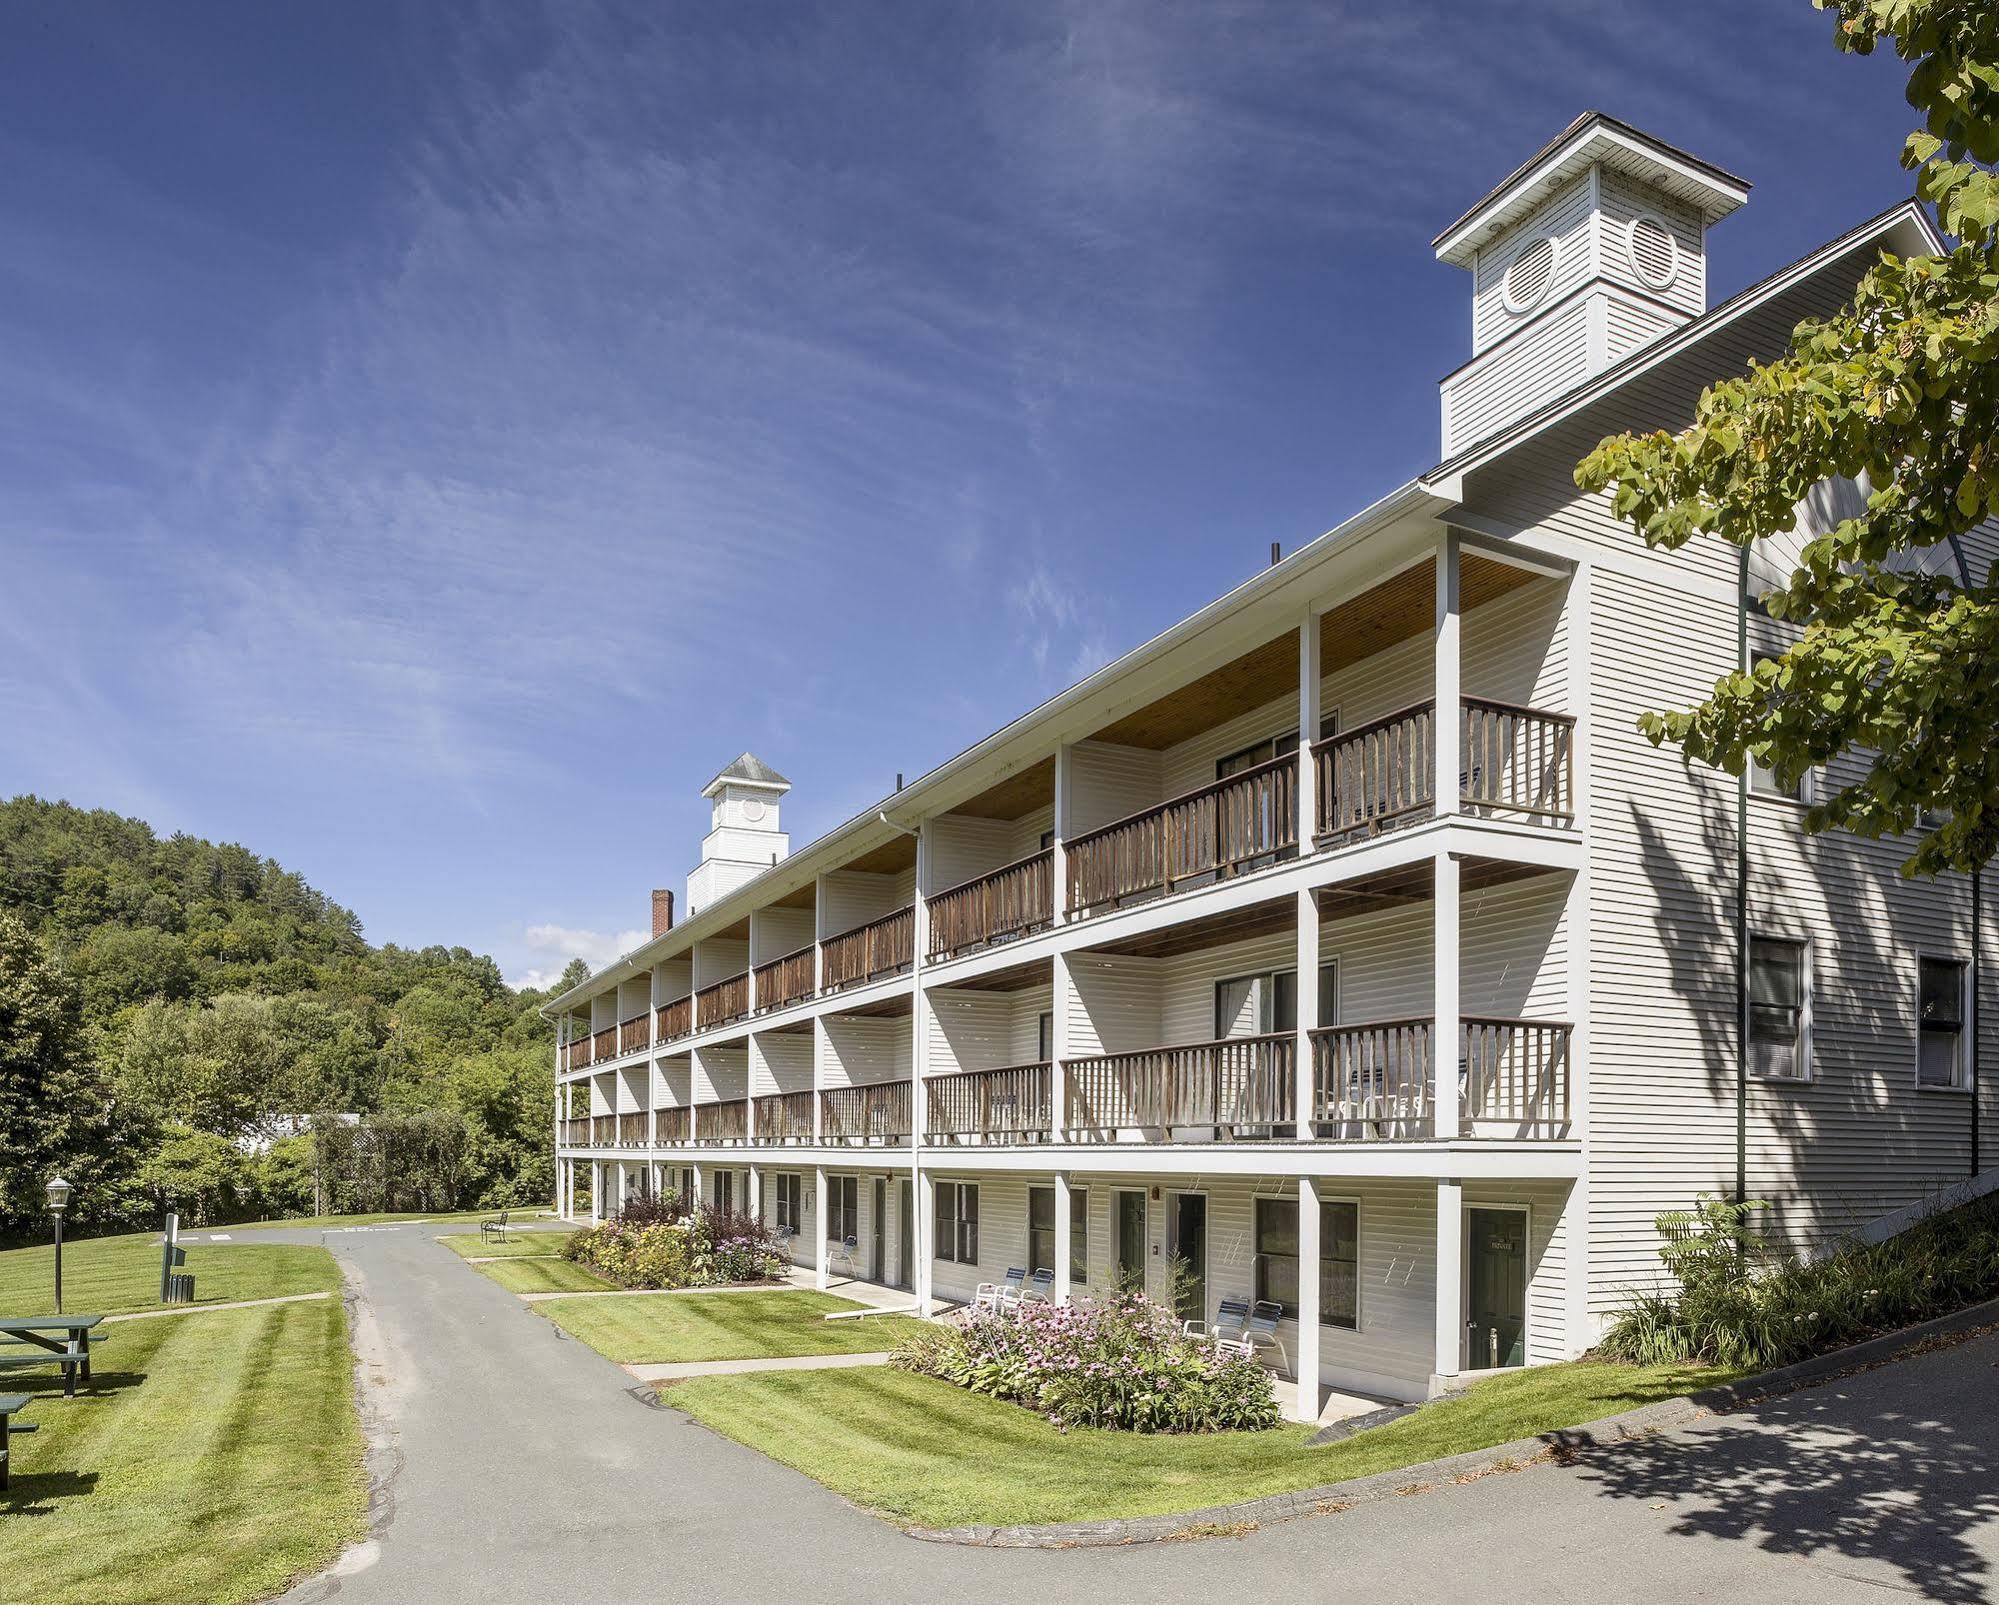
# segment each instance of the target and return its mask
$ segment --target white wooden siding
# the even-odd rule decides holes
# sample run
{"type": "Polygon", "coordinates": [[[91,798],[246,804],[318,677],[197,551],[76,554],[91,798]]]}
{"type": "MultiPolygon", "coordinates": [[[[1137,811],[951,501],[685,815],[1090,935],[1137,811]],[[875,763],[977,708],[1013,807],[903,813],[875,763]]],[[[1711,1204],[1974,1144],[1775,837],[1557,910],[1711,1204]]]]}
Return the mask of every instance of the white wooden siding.
{"type": "Polygon", "coordinates": [[[825,1038],[829,1051],[821,1073],[821,1086],[833,1088],[905,1079],[911,1075],[911,1017],[824,1016],[825,1038]]]}
{"type": "Polygon", "coordinates": [[[1668,304],[1681,315],[1676,323],[1698,315],[1706,309],[1704,230],[1701,218],[1690,209],[1650,186],[1642,185],[1613,171],[1604,170],[1601,175],[1601,212],[1599,216],[1599,269],[1606,278],[1668,304]],[[1663,290],[1654,288],[1638,275],[1629,255],[1629,223],[1640,214],[1657,218],[1675,238],[1679,265],[1673,282],[1663,290]]]}
{"type": "Polygon", "coordinates": [[[1538,313],[1547,310],[1596,274],[1592,202],[1588,175],[1579,176],[1511,230],[1480,251],[1474,280],[1473,353],[1482,353],[1538,313]],[[1504,276],[1516,258],[1544,233],[1557,239],[1557,254],[1550,283],[1541,299],[1524,315],[1508,311],[1504,303],[1504,276]]]}
{"type": "Polygon", "coordinates": [[[1592,296],[1579,296],[1563,307],[1543,312],[1537,325],[1525,327],[1478,364],[1451,375],[1440,388],[1443,452],[1447,456],[1465,449],[1583,381],[1593,371],[1589,334],[1592,296]]]}
{"type": "Polygon", "coordinates": [[[809,1090],[812,1085],[812,1035],[800,1032],[762,1032],[751,1035],[748,1045],[751,1096],[809,1090]]]}

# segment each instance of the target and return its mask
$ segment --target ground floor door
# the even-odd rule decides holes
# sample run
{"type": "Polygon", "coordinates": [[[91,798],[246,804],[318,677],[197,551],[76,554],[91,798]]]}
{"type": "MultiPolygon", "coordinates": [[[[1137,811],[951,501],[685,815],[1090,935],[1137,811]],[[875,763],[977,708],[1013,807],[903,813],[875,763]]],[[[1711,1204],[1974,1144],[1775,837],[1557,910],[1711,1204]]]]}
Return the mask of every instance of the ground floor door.
{"type": "Polygon", "coordinates": [[[1527,1215],[1523,1209],[1473,1207],[1467,1211],[1465,1246],[1466,1280],[1466,1367],[1475,1371],[1524,1365],[1525,1307],[1527,1275],[1527,1215]]]}
{"type": "Polygon", "coordinates": [[[858,1249],[858,1178],[851,1175],[829,1177],[825,1229],[828,1244],[836,1256],[844,1261],[844,1267],[850,1276],[854,1272],[858,1249]]]}
{"type": "Polygon", "coordinates": [[[733,1214],[735,1204],[734,1173],[728,1170],[717,1170],[713,1175],[715,1197],[714,1202],[715,1207],[724,1214],[733,1214]]]}
{"type": "Polygon", "coordinates": [[[1175,1311],[1183,1320],[1206,1320],[1208,1312],[1207,1275],[1207,1197],[1201,1193],[1182,1192],[1173,1194],[1169,1226],[1169,1253],[1171,1257],[1172,1295],[1175,1311]]]}
{"type": "Polygon", "coordinates": [[[897,1286],[906,1290],[913,1288],[913,1188],[909,1179],[901,1179],[897,1185],[898,1231],[897,1286]]]}
{"type": "Polygon", "coordinates": [[[875,1177],[872,1183],[872,1214],[870,1238],[870,1280],[881,1283],[886,1281],[885,1249],[886,1237],[886,1202],[887,1186],[885,1178],[875,1177]]]}

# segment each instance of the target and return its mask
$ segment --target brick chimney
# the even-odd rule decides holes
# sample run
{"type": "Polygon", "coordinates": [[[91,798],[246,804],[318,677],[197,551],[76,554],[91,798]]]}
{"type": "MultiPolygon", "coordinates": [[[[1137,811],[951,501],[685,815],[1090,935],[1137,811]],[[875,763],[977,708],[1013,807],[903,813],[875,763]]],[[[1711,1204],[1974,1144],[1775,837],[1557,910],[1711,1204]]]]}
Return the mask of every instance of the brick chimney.
{"type": "Polygon", "coordinates": [[[674,895],[671,889],[654,889],[651,894],[652,906],[652,936],[657,937],[672,929],[674,913],[674,895]]]}

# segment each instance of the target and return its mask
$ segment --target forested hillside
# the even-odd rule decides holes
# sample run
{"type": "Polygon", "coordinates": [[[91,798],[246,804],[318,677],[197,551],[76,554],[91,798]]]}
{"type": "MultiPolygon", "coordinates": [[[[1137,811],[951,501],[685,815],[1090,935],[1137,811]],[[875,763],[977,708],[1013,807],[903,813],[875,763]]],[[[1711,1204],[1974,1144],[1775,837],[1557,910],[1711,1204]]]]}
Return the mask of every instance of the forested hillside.
{"type": "MultiPolygon", "coordinates": [[[[510,990],[491,959],[459,948],[370,947],[355,916],[284,868],[243,848],[180,835],[162,839],[140,821],[23,796],[0,804],[0,1234],[18,1234],[42,1217],[41,1186],[57,1167],[78,1187],[73,1213],[82,1223],[154,1225],[165,1206],[206,1221],[311,1210],[317,1157],[324,1186],[335,1163],[366,1168],[356,1142],[376,1158],[375,1191],[419,1181],[423,1207],[535,1201],[551,1195],[551,1030],[536,1012],[545,994],[510,990]],[[359,1133],[333,1116],[364,1116],[359,1133]],[[303,1127],[318,1116],[319,1142],[303,1127]]],[[[363,1205],[350,1176],[334,1202],[363,1205]]]]}

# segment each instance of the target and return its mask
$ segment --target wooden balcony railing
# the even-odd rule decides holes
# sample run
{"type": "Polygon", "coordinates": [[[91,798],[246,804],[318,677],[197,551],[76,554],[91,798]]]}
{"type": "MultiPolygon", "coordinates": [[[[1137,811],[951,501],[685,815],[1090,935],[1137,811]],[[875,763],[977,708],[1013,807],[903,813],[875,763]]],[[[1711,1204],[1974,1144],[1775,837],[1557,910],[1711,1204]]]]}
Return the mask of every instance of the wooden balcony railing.
{"type": "Polygon", "coordinates": [[[1071,1136],[1117,1140],[1129,1133],[1133,1140],[1170,1140],[1191,1127],[1223,1136],[1295,1136],[1295,1033],[1274,1033],[1073,1060],[1066,1064],[1067,1097],[1064,1124],[1071,1136]]]}
{"type": "Polygon", "coordinates": [[[812,1093],[808,1090],[759,1096],[755,1099],[754,1140],[759,1145],[784,1145],[810,1142],[813,1136],[812,1093]]]}
{"type": "Polygon", "coordinates": [[[814,991],[814,948],[808,946],[758,966],[754,970],[756,1009],[761,1013],[809,998],[814,991]]]}
{"type": "Polygon", "coordinates": [[[587,1035],[573,1039],[566,1045],[564,1061],[565,1071],[574,1071],[586,1068],[593,1062],[591,1040],[587,1035]]]}
{"type": "Polygon", "coordinates": [[[1051,1067],[1047,1061],[1015,1066],[944,1074],[926,1079],[926,1142],[1003,1145],[1052,1140],[1051,1067]]]}
{"type": "Polygon", "coordinates": [[[644,1013],[621,1022],[618,1028],[618,1052],[622,1055],[640,1051],[650,1046],[650,1015],[644,1013]]]}
{"type": "Polygon", "coordinates": [[[1053,913],[1053,849],[1045,850],[934,895],[928,901],[930,959],[948,957],[984,945],[1034,931],[1049,924],[1053,913]]]}
{"type": "Polygon", "coordinates": [[[592,1042],[592,1050],[593,1062],[602,1062],[616,1056],[617,1050],[617,1027],[608,1027],[595,1033],[592,1042]]]}
{"type": "MultiPolygon", "coordinates": [[[[1430,815],[1435,801],[1435,703],[1431,701],[1391,714],[1313,745],[1317,833],[1331,843],[1365,837],[1430,815]]],[[[1460,710],[1460,806],[1471,812],[1521,814],[1550,823],[1566,824],[1573,820],[1573,717],[1480,698],[1464,698],[1460,710]]]]}
{"type": "Polygon", "coordinates": [[[649,1116],[643,1112],[633,1113],[623,1113],[618,1116],[618,1141],[621,1146],[645,1145],[650,1141],[649,1116]]]}
{"type": "Polygon", "coordinates": [[[825,941],[822,945],[823,987],[829,991],[871,980],[905,969],[912,963],[914,950],[914,909],[912,905],[825,941]]]}
{"type": "Polygon", "coordinates": [[[664,1042],[688,1035],[693,1031],[693,998],[688,996],[663,1005],[656,1010],[656,1041],[664,1042]]]}
{"type": "Polygon", "coordinates": [[[747,1140],[748,1099],[736,1099],[717,1103],[693,1105],[692,1142],[699,1144],[742,1142],[747,1140]]]}
{"type": "Polygon", "coordinates": [[[746,971],[701,989],[694,994],[696,1022],[703,1029],[732,1022],[749,1013],[749,975],[746,971]]]}
{"type": "MultiPolygon", "coordinates": [[[[1435,1136],[1436,1031],[1433,1018],[1424,1017],[1329,1028],[1313,1033],[1315,1130],[1322,1136],[1355,1140],[1432,1140],[1435,1136]]],[[[1458,1029],[1459,1129],[1450,1136],[1534,1137],[1563,1135],[1569,1126],[1569,1047],[1572,1031],[1568,1023],[1466,1017],[1458,1029]]]]}
{"type": "Polygon", "coordinates": [[[910,1084],[907,1080],[825,1090],[822,1094],[822,1135],[824,1142],[865,1146],[890,1146],[906,1144],[912,1133],[910,1084]]]}
{"type": "Polygon", "coordinates": [[[1246,769],[1217,782],[1066,841],[1068,905],[1073,912],[1111,908],[1136,898],[1169,893],[1186,881],[1259,867],[1296,848],[1298,760],[1289,755],[1246,769]]]}
{"type": "Polygon", "coordinates": [[[593,1146],[607,1147],[616,1145],[616,1116],[612,1115],[591,1116],[591,1142],[593,1146]]]}
{"type": "Polygon", "coordinates": [[[569,1119],[561,1122],[561,1140],[565,1146],[589,1146],[592,1138],[591,1121],[586,1117],[569,1119]]]}
{"type": "Polygon", "coordinates": [[[682,1106],[657,1109],[654,1114],[655,1144],[660,1145],[684,1145],[689,1141],[691,1130],[690,1109],[682,1106]]]}

